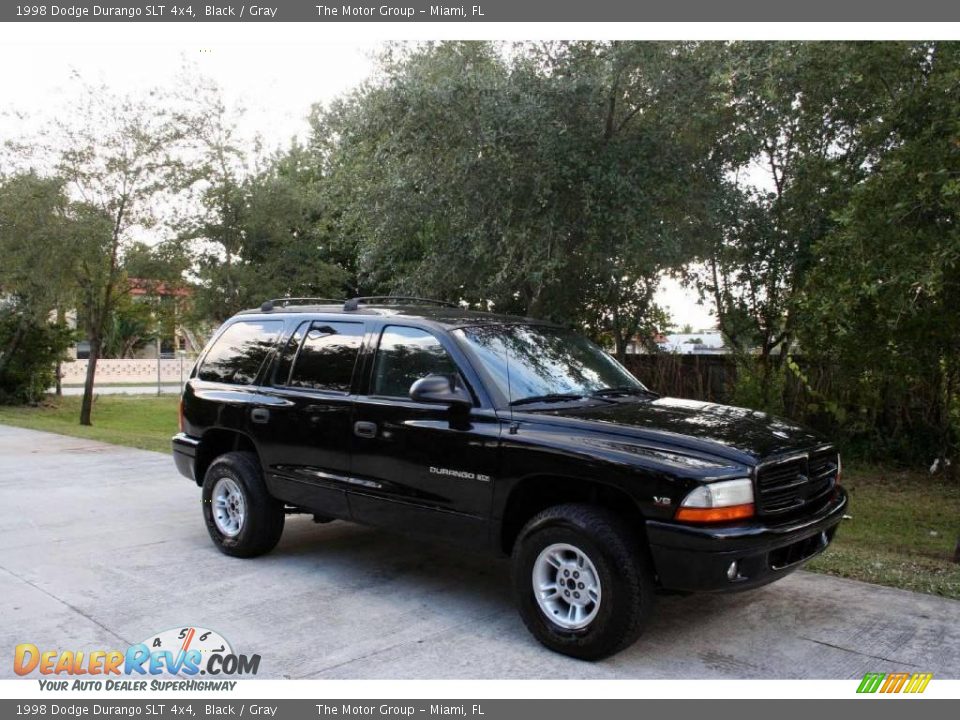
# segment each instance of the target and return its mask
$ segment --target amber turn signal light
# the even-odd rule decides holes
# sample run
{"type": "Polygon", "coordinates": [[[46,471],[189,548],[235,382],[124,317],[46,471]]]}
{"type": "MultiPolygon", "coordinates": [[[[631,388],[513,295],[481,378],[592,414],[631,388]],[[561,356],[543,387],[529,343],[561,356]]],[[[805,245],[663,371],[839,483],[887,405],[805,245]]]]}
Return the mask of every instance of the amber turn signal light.
{"type": "Polygon", "coordinates": [[[725,522],[753,517],[755,513],[755,508],[753,503],[722,507],[712,507],[708,508],[694,507],[682,507],[678,509],[675,519],[679,521],[701,523],[708,523],[725,522]]]}

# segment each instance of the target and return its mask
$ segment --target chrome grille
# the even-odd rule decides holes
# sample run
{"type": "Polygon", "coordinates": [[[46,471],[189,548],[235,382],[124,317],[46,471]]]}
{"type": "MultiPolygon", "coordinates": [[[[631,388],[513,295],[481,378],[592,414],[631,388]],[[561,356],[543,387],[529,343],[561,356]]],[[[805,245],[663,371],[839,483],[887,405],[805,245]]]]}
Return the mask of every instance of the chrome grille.
{"type": "Polygon", "coordinates": [[[810,502],[817,500],[834,486],[838,469],[836,449],[825,449],[806,454],[792,456],[781,461],[761,465],[758,469],[756,483],[756,495],[757,509],[760,514],[770,515],[784,513],[800,508],[810,502]]]}

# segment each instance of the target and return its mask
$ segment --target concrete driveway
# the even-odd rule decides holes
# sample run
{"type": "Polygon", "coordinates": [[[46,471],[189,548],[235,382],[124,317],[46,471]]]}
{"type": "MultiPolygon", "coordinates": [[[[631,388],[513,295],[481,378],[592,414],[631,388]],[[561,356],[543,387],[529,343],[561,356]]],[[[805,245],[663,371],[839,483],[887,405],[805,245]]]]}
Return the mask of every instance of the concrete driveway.
{"type": "Polygon", "coordinates": [[[922,671],[960,679],[960,602],[801,572],[769,587],[735,596],[661,597],[654,623],[635,646],[610,660],[590,664],[548,653],[527,634],[508,597],[507,563],[463,554],[455,549],[343,523],[315,526],[307,516],[290,519],[279,547],[272,554],[251,561],[226,558],[211,545],[201,518],[199,489],[176,473],[169,456],[0,425],[0,677],[11,677],[13,646],[25,642],[58,649],[121,649],[164,629],[196,624],[219,631],[240,652],[261,654],[261,677],[330,678],[860,678],[865,672],[922,671]]]}

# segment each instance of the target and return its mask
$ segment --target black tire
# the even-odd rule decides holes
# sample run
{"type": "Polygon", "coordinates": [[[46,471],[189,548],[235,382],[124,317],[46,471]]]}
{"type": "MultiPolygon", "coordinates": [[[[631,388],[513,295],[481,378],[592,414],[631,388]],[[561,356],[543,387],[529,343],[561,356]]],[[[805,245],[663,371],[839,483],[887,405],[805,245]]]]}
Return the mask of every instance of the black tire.
{"type": "Polygon", "coordinates": [[[268,492],[264,482],[258,458],[253,452],[237,452],[225,453],[215,459],[206,472],[202,489],[203,516],[210,536],[217,548],[226,555],[244,558],[254,557],[271,551],[277,544],[283,531],[285,515],[284,504],[271,496],[268,492]],[[220,478],[229,478],[239,487],[244,503],[244,518],[237,534],[231,537],[220,531],[214,518],[213,499],[214,488],[220,478]]]}
{"type": "Polygon", "coordinates": [[[559,653],[585,660],[597,660],[614,654],[634,643],[640,635],[651,612],[654,600],[654,580],[648,557],[637,534],[618,516],[602,507],[582,504],[565,504],[548,508],[529,521],[520,533],[513,551],[513,588],[520,614],[528,629],[543,645],[559,653]],[[535,564],[542,551],[553,544],[573,545],[587,556],[594,566],[600,581],[601,593],[595,615],[585,628],[567,629],[553,621],[540,606],[534,593],[532,578],[535,564]]]}

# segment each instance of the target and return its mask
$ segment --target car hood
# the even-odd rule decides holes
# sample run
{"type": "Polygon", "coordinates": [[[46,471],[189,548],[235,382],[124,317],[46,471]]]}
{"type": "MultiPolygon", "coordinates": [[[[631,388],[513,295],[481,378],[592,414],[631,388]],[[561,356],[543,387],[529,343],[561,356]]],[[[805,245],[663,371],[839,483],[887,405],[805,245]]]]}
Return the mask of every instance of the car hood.
{"type": "Polygon", "coordinates": [[[662,397],[653,400],[633,399],[600,405],[573,405],[555,406],[538,414],[605,425],[607,430],[653,439],[702,451],[706,450],[728,457],[738,454],[745,454],[757,460],[784,453],[824,444],[823,437],[812,431],[775,416],[748,409],[676,398],[662,397]]]}

